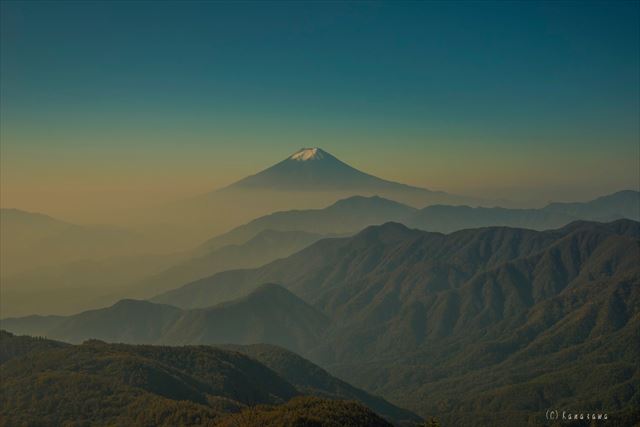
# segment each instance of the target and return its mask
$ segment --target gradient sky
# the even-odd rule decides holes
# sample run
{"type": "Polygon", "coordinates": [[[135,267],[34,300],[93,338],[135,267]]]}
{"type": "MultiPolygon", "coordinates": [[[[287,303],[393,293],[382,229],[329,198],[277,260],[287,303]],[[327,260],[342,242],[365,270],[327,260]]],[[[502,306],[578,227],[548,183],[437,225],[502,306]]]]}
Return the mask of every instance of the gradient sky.
{"type": "Polygon", "coordinates": [[[302,146],[319,146],[356,167],[385,178],[457,193],[530,200],[581,199],[621,189],[640,187],[640,3],[635,1],[605,2],[234,2],[1,2],[1,205],[64,214],[64,206],[81,203],[88,211],[102,209],[102,205],[164,199],[211,190],[277,162],[302,146]]]}

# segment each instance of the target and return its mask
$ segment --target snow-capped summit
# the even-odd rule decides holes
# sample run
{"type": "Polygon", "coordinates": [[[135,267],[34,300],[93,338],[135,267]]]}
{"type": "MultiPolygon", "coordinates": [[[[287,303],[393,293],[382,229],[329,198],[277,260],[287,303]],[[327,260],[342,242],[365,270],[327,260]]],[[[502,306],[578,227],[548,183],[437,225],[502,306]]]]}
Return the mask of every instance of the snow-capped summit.
{"type": "Polygon", "coordinates": [[[300,149],[282,161],[254,175],[245,178],[233,184],[230,188],[241,188],[282,190],[311,191],[330,191],[335,190],[361,192],[365,191],[376,192],[389,189],[410,190],[409,186],[384,180],[360,171],[339,160],[334,156],[318,147],[300,149]]]}
{"type": "Polygon", "coordinates": [[[319,160],[324,159],[327,153],[317,147],[312,148],[302,148],[290,156],[289,159],[298,161],[319,160]]]}
{"type": "Polygon", "coordinates": [[[315,191],[322,193],[339,192],[340,197],[355,195],[377,195],[400,201],[406,200],[421,205],[426,201],[432,199],[440,203],[451,200],[447,194],[428,190],[382,179],[359,170],[338,159],[330,153],[317,147],[300,149],[283,160],[266,169],[238,181],[222,190],[228,193],[237,190],[250,190],[254,191],[263,190],[305,192],[305,197],[310,197],[309,193],[315,191]]]}

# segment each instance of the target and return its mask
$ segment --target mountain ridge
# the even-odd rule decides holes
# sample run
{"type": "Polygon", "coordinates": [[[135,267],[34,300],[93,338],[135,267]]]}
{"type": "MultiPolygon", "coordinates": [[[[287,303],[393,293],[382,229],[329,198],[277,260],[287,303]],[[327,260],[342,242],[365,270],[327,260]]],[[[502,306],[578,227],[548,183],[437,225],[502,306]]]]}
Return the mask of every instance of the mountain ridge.
{"type": "Polygon", "coordinates": [[[313,231],[325,234],[353,234],[370,225],[378,225],[390,221],[399,222],[411,227],[431,231],[448,233],[467,228],[474,228],[492,226],[508,226],[541,230],[561,227],[577,220],[609,221],[621,218],[640,220],[640,192],[624,190],[585,202],[553,203],[538,209],[518,209],[498,207],[473,207],[465,205],[446,205],[436,204],[419,209],[378,196],[353,196],[338,200],[322,209],[313,209],[280,211],[256,218],[227,232],[210,239],[202,245],[210,249],[233,243],[242,243],[264,230],[271,229],[283,231],[313,231]],[[597,211],[590,211],[590,206],[597,206],[597,211]],[[563,210],[565,205],[570,207],[568,211],[563,210]]]}
{"type": "Polygon", "coordinates": [[[238,344],[265,343],[283,346],[294,351],[310,346],[319,339],[329,323],[329,319],[285,288],[275,284],[262,284],[249,293],[234,300],[226,301],[204,308],[185,310],[169,304],[159,304],[145,300],[122,299],[109,307],[86,311],[70,316],[29,316],[22,318],[5,318],[1,320],[2,327],[12,332],[43,336],[73,343],[79,343],[91,338],[112,342],[182,345],[189,344],[217,344],[234,343],[238,344]]]}

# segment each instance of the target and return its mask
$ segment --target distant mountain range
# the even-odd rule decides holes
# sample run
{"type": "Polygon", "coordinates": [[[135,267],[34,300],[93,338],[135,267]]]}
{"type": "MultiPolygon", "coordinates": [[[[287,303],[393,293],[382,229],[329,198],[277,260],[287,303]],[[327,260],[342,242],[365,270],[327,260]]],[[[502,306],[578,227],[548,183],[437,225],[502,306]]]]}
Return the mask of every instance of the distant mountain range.
{"type": "Polygon", "coordinates": [[[299,231],[327,235],[351,234],[360,230],[369,225],[381,224],[389,221],[401,221],[416,211],[416,209],[403,204],[375,196],[369,197],[355,196],[347,199],[340,200],[323,209],[293,210],[273,213],[256,219],[209,240],[202,245],[203,249],[212,250],[230,244],[240,244],[247,241],[265,230],[276,230],[282,232],[299,231]]]}
{"type": "Polygon", "coordinates": [[[640,193],[636,191],[626,190],[585,202],[563,203],[552,203],[542,209],[511,209],[499,207],[492,208],[445,205],[432,205],[419,209],[377,196],[368,197],[356,196],[341,200],[323,209],[296,210],[277,212],[255,219],[228,232],[215,237],[206,242],[203,246],[212,249],[226,245],[243,243],[264,230],[295,231],[304,231],[325,234],[353,234],[370,225],[377,225],[387,222],[399,222],[408,226],[425,230],[447,233],[467,228],[494,226],[505,226],[543,230],[561,227],[575,220],[610,221],[622,218],[640,220],[640,193]]]}
{"type": "Polygon", "coordinates": [[[540,209],[510,209],[498,207],[490,208],[462,206],[449,206],[439,205],[427,206],[405,219],[404,223],[410,226],[430,231],[451,232],[466,228],[471,228],[491,226],[507,226],[542,230],[560,227],[576,220],[584,220],[605,222],[623,218],[640,221],[640,191],[625,190],[584,202],[560,203],[552,203],[540,209]]]}
{"type": "Polygon", "coordinates": [[[239,268],[253,268],[292,254],[323,237],[351,235],[370,225],[378,225],[389,221],[400,222],[408,226],[431,231],[450,232],[466,228],[503,225],[541,230],[560,227],[577,219],[606,221],[624,217],[640,219],[640,197],[638,192],[624,191],[583,203],[553,203],[542,209],[474,208],[466,206],[436,205],[418,209],[376,196],[368,197],[356,196],[338,201],[325,208],[277,212],[257,219],[212,238],[192,249],[175,254],[114,256],[108,255],[131,243],[130,236],[121,231],[72,225],[43,216],[10,211],[3,212],[16,214],[3,220],[2,259],[3,286],[0,307],[5,316],[45,313],[67,314],[110,304],[124,297],[145,298],[221,271],[239,268]],[[24,271],[9,275],[22,262],[24,271]],[[68,234],[85,236],[77,239],[67,239],[68,234]],[[39,265],[38,259],[44,260],[49,265],[39,265]]]}
{"type": "Polygon", "coordinates": [[[5,424],[51,425],[76,424],[173,426],[178,425],[202,425],[262,427],[267,420],[272,425],[305,425],[310,416],[333,421],[336,425],[390,427],[388,422],[363,405],[380,409],[390,420],[415,425],[419,417],[341,381],[302,358],[276,347],[261,347],[259,353],[253,348],[235,347],[231,350],[200,346],[172,347],[136,346],[106,343],[94,340],[75,346],[59,342],[14,335],[0,330],[0,370],[3,380],[3,392],[0,396],[0,416],[5,424]],[[250,353],[256,353],[276,369],[271,369],[257,357],[250,357],[250,353]],[[307,376],[299,375],[300,367],[309,372],[307,376]],[[62,406],[65,410],[51,410],[62,406]]]}
{"type": "Polygon", "coordinates": [[[491,227],[461,230],[447,235],[410,229],[398,222],[369,227],[351,237],[322,239],[299,252],[256,269],[225,271],[153,298],[152,302],[125,303],[90,314],[96,319],[73,317],[62,319],[22,318],[1,321],[3,328],[52,336],[66,332],[61,325],[72,325],[84,334],[75,339],[98,335],[108,338],[106,330],[120,340],[135,340],[137,336],[123,325],[143,329],[146,336],[185,338],[179,343],[228,341],[242,343],[275,341],[269,328],[281,329],[284,341],[279,341],[351,382],[425,416],[435,414],[448,424],[482,425],[493,424],[526,425],[532,413],[543,415],[550,402],[592,411],[606,408],[614,417],[624,417],[640,400],[640,343],[637,333],[640,328],[640,223],[625,219],[607,223],[577,221],[558,229],[542,231],[504,227],[491,227]],[[220,333],[222,323],[232,334],[220,333]],[[265,282],[283,285],[262,287],[265,282]],[[303,342],[301,335],[315,337],[303,342]]]}

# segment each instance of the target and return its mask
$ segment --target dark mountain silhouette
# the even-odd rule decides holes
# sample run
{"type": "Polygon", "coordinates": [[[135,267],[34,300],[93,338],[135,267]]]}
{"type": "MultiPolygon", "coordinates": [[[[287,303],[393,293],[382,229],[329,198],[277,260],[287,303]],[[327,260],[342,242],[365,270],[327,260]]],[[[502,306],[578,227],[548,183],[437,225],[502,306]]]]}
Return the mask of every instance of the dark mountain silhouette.
{"type": "Polygon", "coordinates": [[[36,353],[52,349],[67,347],[69,344],[40,337],[20,336],[16,336],[4,330],[0,330],[0,364],[14,358],[18,358],[32,353],[36,353]]]}
{"type": "Polygon", "coordinates": [[[258,269],[223,272],[154,299],[158,301],[170,300],[180,306],[195,307],[247,292],[266,281],[279,282],[333,319],[320,344],[302,353],[355,384],[388,397],[425,415],[438,414],[452,424],[484,425],[507,419],[522,425],[532,411],[540,411],[553,401],[595,410],[603,406],[618,414],[629,409],[639,397],[638,392],[622,393],[622,389],[639,390],[637,362],[640,351],[637,336],[640,301],[640,223],[629,220],[620,220],[611,223],[575,222],[557,230],[543,231],[497,227],[462,230],[448,235],[412,230],[396,222],[368,228],[350,238],[324,239],[283,260],[279,260],[258,269]],[[580,357],[579,375],[573,361],[580,357]],[[472,419],[465,413],[472,413],[479,418],[472,419]],[[591,374],[595,380],[583,380],[591,374]]]}
{"type": "Polygon", "coordinates": [[[185,346],[177,347],[112,344],[91,340],[77,346],[0,331],[0,370],[3,380],[0,416],[9,426],[17,423],[59,425],[67,422],[130,425],[271,425],[251,423],[261,421],[265,412],[270,412],[268,420],[279,426],[278,420],[304,419],[311,412],[321,418],[331,419],[340,425],[367,426],[374,425],[387,426],[391,425],[365,407],[379,406],[387,411],[390,421],[420,421],[419,417],[353,387],[325,373],[320,368],[289,352],[273,346],[268,347],[270,354],[283,356],[277,366],[284,371],[298,369],[300,359],[310,372],[319,372],[326,384],[335,384],[351,393],[331,392],[317,393],[313,387],[322,387],[311,380],[300,380],[296,385],[255,358],[234,350],[200,346],[185,346]],[[243,413],[239,424],[237,416],[227,420],[228,415],[248,407],[252,408],[249,413],[243,413]],[[278,406],[255,407],[258,403],[278,406]],[[305,397],[321,394],[322,399],[305,397]],[[350,402],[342,402],[343,396],[348,396],[350,402]],[[37,381],[40,385],[35,389],[32,384],[37,381]],[[52,411],[52,407],[65,409],[52,411]]]}

